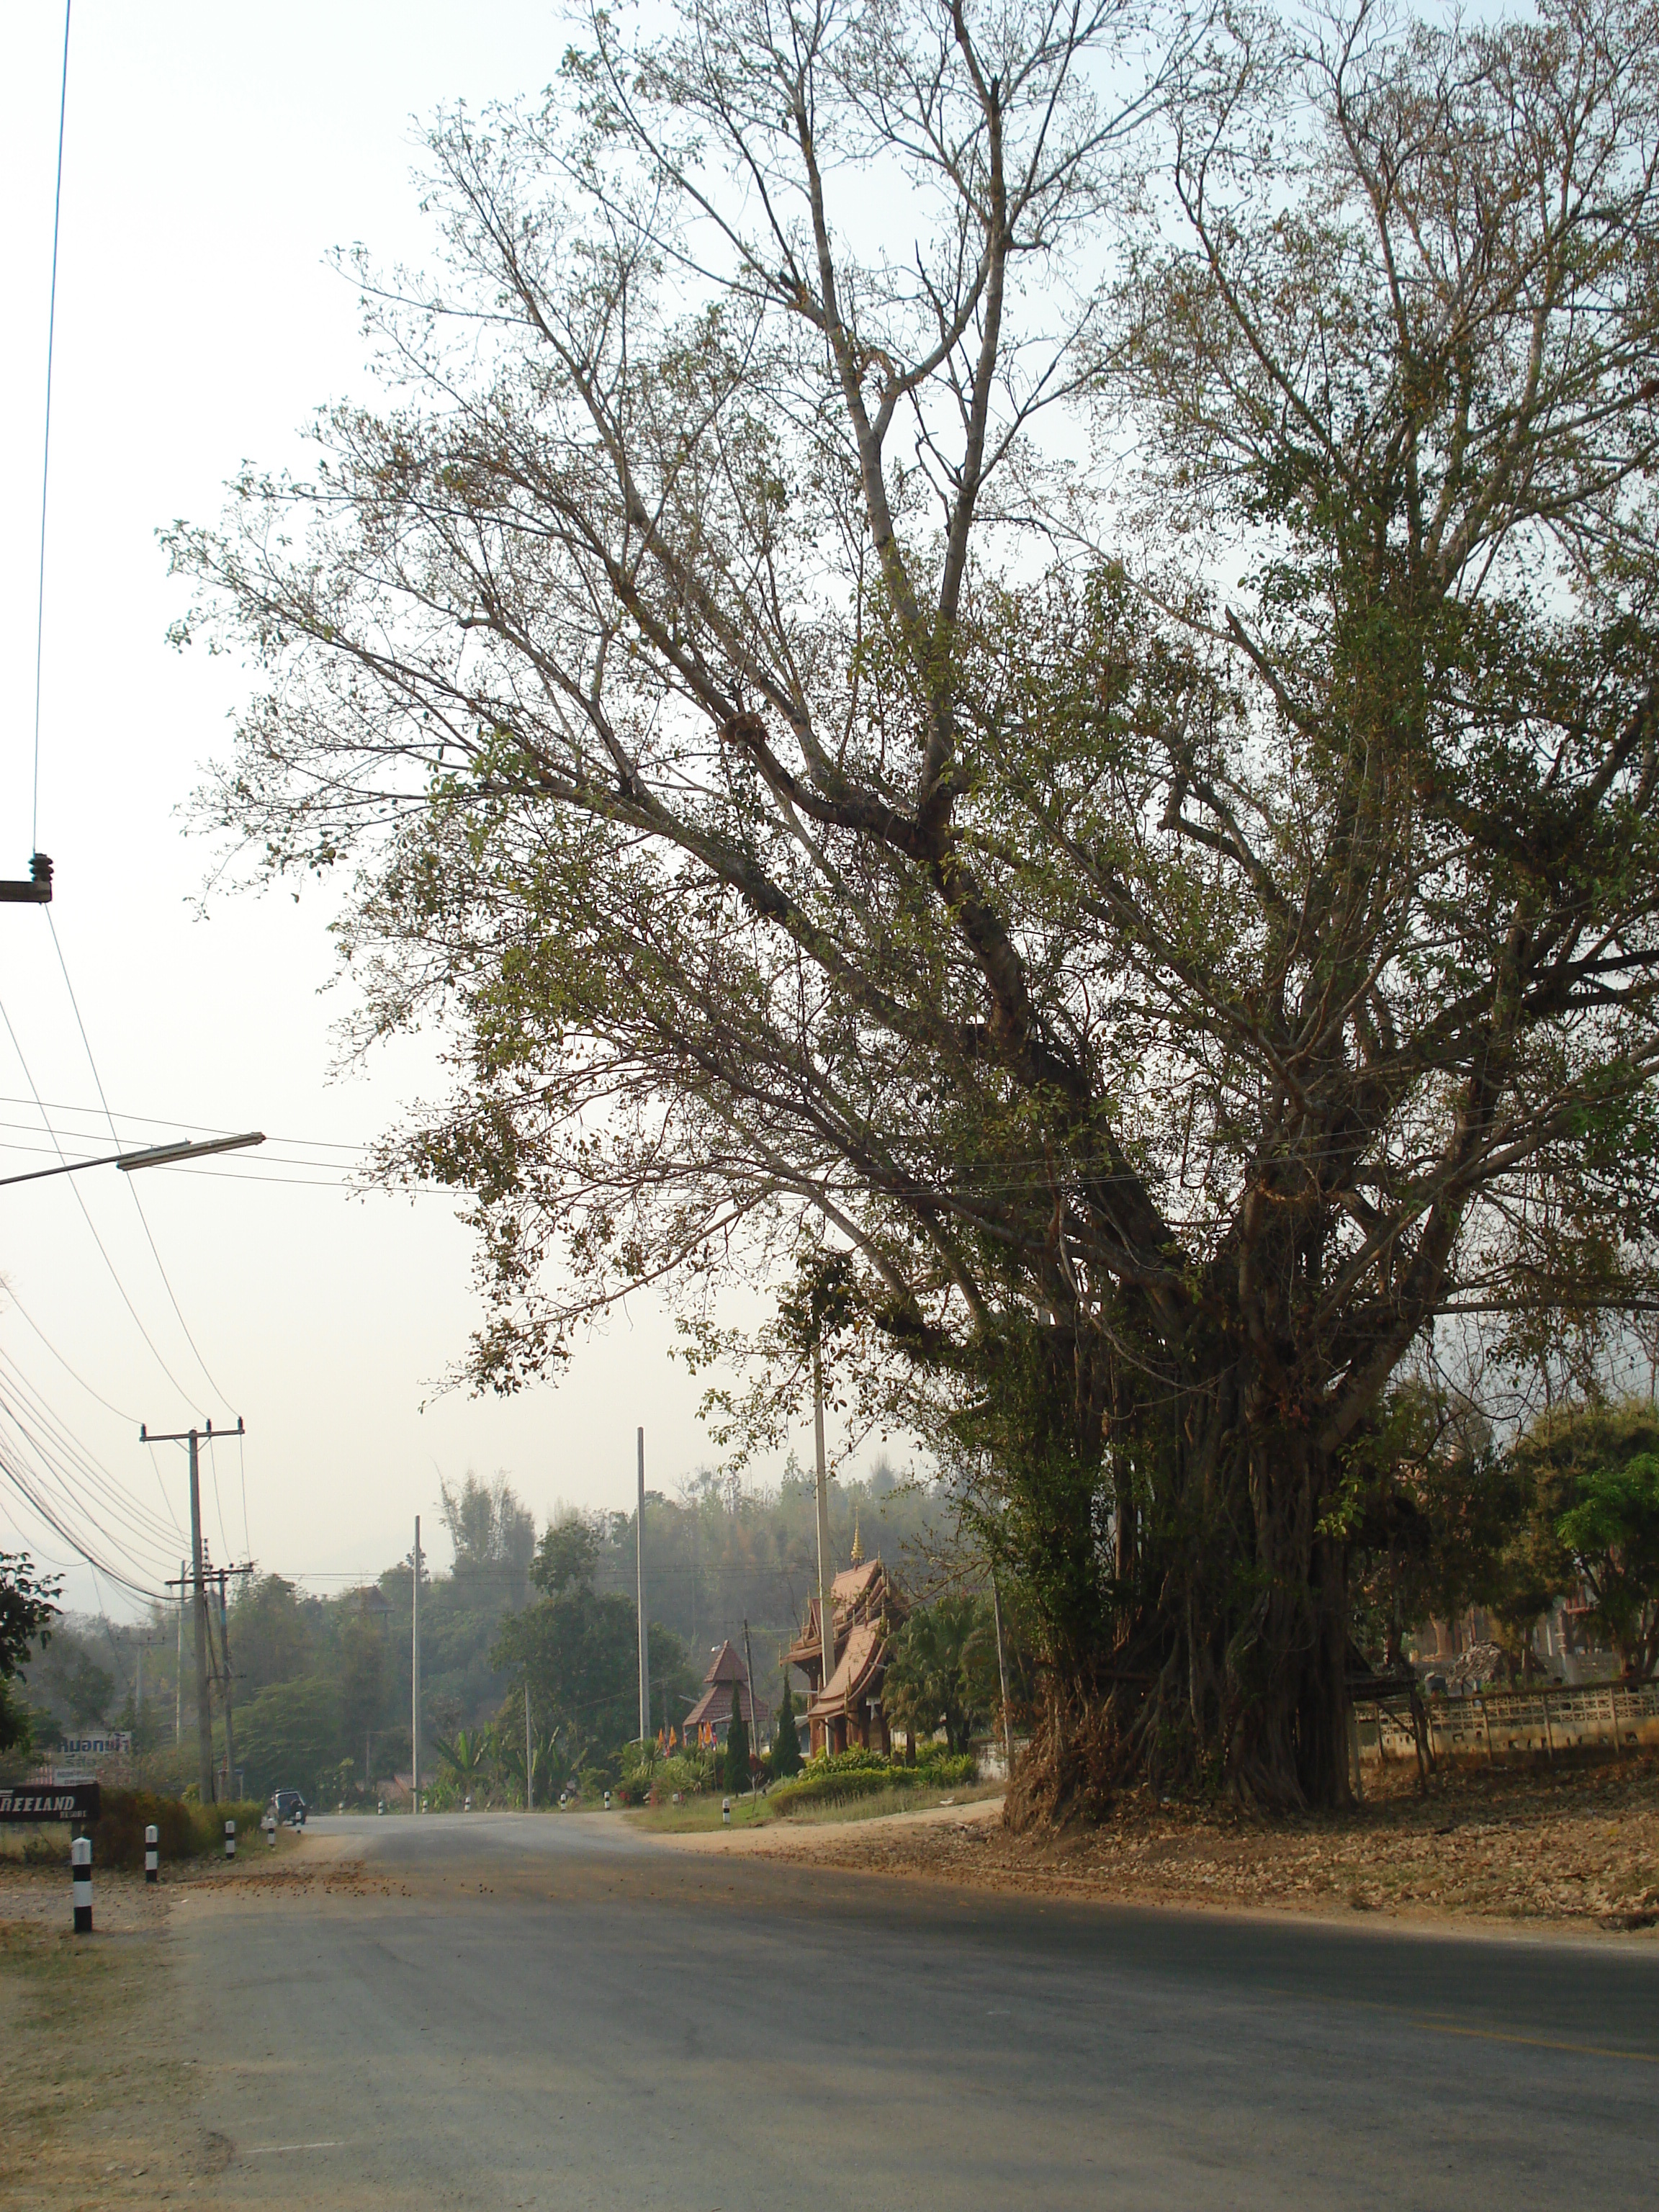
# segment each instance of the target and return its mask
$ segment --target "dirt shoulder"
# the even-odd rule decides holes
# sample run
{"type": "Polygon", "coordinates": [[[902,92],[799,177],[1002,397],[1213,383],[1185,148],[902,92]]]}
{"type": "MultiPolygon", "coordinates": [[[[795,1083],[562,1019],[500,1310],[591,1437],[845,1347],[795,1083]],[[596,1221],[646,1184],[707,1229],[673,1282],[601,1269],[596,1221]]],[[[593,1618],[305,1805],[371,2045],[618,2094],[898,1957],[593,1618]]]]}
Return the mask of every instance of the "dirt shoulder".
{"type": "Polygon", "coordinates": [[[233,1865],[208,1860],[171,1869],[152,1887],[138,1874],[94,1869],[94,1934],[73,1935],[68,1869],[0,1863],[0,2203],[38,2212],[81,2212],[81,2208],[208,2202],[229,2151],[196,2123],[190,2069],[171,2056],[170,2023],[177,1997],[168,1938],[173,1914],[183,1905],[224,1901],[260,1892],[353,1879],[329,1840],[308,1838],[286,1850],[244,1853],[233,1865]]]}
{"type": "Polygon", "coordinates": [[[794,1831],[782,1822],[748,1833],[661,1838],[671,1847],[789,1857],[837,1868],[1009,1890],[1144,1905],[1321,1913],[1354,1911],[1487,1926],[1636,1932],[1659,1948],[1659,1760],[1650,1756],[1540,1774],[1497,1767],[1437,1773],[1422,1796],[1403,1773],[1352,1813],[1266,1824],[1222,1813],[1161,1802],[1144,1793],[1125,1796],[1109,1823],[1040,1836],[1014,1836],[1001,1826],[997,1802],[794,1831]]]}

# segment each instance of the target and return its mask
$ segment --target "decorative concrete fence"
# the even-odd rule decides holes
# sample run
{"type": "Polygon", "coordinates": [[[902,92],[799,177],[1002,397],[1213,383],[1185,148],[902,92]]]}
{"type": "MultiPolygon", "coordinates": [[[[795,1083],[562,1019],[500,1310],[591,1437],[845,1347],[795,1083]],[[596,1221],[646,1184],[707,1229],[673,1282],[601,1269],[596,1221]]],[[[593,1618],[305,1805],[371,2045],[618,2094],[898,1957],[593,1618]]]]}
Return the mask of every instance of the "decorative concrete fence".
{"type": "MultiPolygon", "coordinates": [[[[1659,1683],[1634,1691],[1610,1684],[1484,1692],[1461,1698],[1437,1696],[1421,1699],[1430,1747],[1436,1758],[1492,1758],[1570,1750],[1589,1745],[1610,1745],[1618,1750],[1659,1745],[1659,1683]]],[[[1361,1698],[1356,1702],[1361,1757],[1414,1759],[1416,1756],[1409,1707],[1404,1698],[1382,1702],[1361,1698]]]]}

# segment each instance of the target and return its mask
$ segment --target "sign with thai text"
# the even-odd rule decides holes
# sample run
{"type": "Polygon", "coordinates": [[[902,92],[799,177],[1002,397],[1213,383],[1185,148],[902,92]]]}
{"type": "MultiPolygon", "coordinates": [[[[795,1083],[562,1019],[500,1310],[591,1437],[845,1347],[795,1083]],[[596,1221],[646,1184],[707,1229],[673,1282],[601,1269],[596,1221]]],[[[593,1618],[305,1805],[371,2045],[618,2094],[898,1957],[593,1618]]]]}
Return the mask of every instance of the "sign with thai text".
{"type": "Polygon", "coordinates": [[[132,1748],[132,1734],[126,1730],[104,1730],[79,1736],[64,1736],[58,1743],[57,1755],[60,1759],[82,1760],[102,1757],[131,1757],[132,1748]]]}

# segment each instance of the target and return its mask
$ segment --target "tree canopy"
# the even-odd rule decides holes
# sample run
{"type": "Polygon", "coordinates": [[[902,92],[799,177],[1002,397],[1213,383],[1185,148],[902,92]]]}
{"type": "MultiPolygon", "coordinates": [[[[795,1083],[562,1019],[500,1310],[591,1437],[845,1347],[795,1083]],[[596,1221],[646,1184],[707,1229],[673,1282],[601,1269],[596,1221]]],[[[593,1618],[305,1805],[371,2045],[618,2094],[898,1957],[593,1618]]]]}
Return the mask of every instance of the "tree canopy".
{"type": "Polygon", "coordinates": [[[543,104],[443,118],[428,141],[434,270],[360,278],[389,398],[323,415],[309,481],[242,477],[227,529],[173,533],[210,635],[254,654],[267,679],[204,805],[270,871],[353,871],[342,946],[361,981],[366,1036],[438,1018],[457,1039],[457,1091],[386,1144],[383,1170],[470,1192],[491,1310],[471,1373],[507,1389],[561,1360],[572,1328],[640,1284],[664,1285],[720,1342],[711,1299],[728,1277],[832,1268],[839,1371],[963,1455],[982,1535],[1032,1626],[1049,1691],[1030,1803],[1049,1807],[1140,1760],[1276,1805],[1346,1792],[1346,1462],[1400,1365],[1440,1316],[1488,1313],[1517,1346],[1650,1295],[1656,1182],[1655,372],[1659,40],[1647,5],[1549,0],[1525,17],[1431,25],[1373,5],[1182,17],[1146,5],[682,3],[672,28],[636,40],[596,12],[543,104]]]}

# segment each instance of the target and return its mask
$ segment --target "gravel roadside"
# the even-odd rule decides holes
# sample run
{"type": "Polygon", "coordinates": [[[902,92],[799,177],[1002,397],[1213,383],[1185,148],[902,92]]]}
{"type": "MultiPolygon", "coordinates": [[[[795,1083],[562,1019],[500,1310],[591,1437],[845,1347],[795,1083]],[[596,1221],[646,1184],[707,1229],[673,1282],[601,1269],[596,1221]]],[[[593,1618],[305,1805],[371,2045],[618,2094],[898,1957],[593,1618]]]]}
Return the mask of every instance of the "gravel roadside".
{"type": "Polygon", "coordinates": [[[1495,1767],[1438,1772],[1422,1795],[1401,1775],[1350,1813],[1264,1823],[1213,1809],[1162,1802],[1145,1791],[1127,1794],[1109,1823],[1042,1836],[1013,1836],[1000,1824],[998,1802],[793,1832],[783,1822],[750,1832],[660,1838],[669,1847],[786,1857],[851,1870],[1133,1904],[1299,1912],[1367,1912],[1478,1926],[1635,1934],[1659,1947],[1659,1759],[1646,1756],[1541,1773],[1495,1767]]]}

